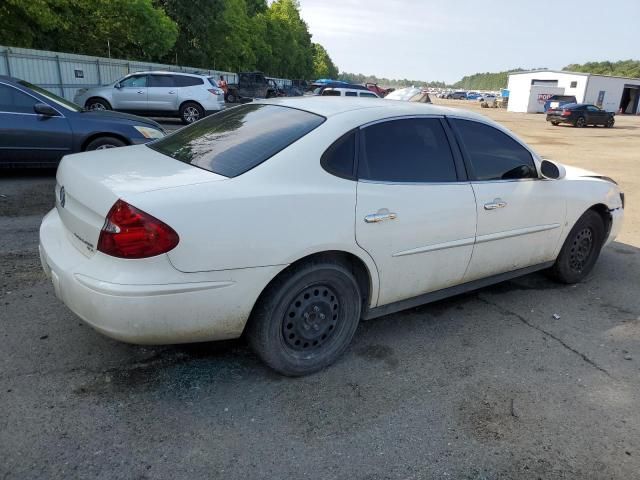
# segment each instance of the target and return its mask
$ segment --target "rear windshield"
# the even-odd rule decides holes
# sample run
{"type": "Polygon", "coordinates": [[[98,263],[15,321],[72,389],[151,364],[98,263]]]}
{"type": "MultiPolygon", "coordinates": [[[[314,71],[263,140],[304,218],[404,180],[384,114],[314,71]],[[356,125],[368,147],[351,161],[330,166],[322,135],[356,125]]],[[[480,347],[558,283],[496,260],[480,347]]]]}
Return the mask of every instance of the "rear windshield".
{"type": "Polygon", "coordinates": [[[253,168],[304,136],[324,122],[324,117],[305,111],[281,106],[258,104],[252,104],[235,107],[206,118],[148,145],[152,149],[178,160],[227,177],[236,177],[253,168]]]}

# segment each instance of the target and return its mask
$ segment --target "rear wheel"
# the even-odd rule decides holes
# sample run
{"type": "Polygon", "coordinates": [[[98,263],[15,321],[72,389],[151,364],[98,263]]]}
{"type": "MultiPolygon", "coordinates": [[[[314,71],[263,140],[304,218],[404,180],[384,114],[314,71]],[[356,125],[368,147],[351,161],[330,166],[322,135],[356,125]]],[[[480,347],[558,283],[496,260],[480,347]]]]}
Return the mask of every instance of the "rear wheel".
{"type": "Polygon", "coordinates": [[[554,126],[558,126],[559,124],[559,122],[557,121],[551,121],[551,124],[554,126]]]}
{"type": "Polygon", "coordinates": [[[113,137],[106,136],[104,137],[100,137],[93,140],[86,146],[85,151],[101,150],[104,149],[122,147],[128,145],[120,139],[113,137]]]}
{"type": "Polygon", "coordinates": [[[615,119],[612,117],[606,121],[605,126],[607,128],[611,128],[613,127],[615,123],[615,119]]]}
{"type": "Polygon", "coordinates": [[[227,94],[226,101],[229,103],[236,103],[238,100],[238,96],[236,92],[234,91],[229,91],[227,94]]]}
{"type": "Polygon", "coordinates": [[[573,284],[581,281],[589,274],[598,258],[605,239],[605,227],[601,216],[593,210],[589,210],[578,220],[570,232],[558,256],[554,265],[550,270],[551,276],[562,283],[573,284]]]}
{"type": "Polygon", "coordinates": [[[204,109],[198,104],[194,102],[187,102],[180,107],[180,116],[183,123],[188,124],[194,123],[205,116],[204,109]]]}
{"type": "Polygon", "coordinates": [[[106,100],[98,98],[91,98],[85,102],[85,108],[88,110],[94,110],[98,111],[103,110],[111,110],[111,106],[106,100]]]}
{"type": "Polygon", "coordinates": [[[361,310],[361,294],[357,283],[350,270],[340,263],[325,260],[320,262],[308,262],[282,274],[262,294],[247,326],[247,338],[252,348],[265,363],[279,373],[289,376],[300,376],[315,372],[333,363],[347,348],[358,326],[361,310]]]}
{"type": "Polygon", "coordinates": [[[586,126],[586,120],[584,117],[580,117],[575,121],[574,125],[575,127],[582,128],[586,126]]]}

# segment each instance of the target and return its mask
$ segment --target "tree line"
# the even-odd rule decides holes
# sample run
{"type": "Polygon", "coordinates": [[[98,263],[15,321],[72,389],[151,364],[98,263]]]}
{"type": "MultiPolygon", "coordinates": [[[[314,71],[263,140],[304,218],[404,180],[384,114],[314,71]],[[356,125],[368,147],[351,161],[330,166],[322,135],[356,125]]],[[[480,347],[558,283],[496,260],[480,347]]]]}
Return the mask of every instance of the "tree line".
{"type": "Polygon", "coordinates": [[[338,70],[326,50],[320,45],[313,42],[307,25],[301,16],[298,0],[275,0],[270,4],[263,0],[4,0],[0,4],[0,44],[11,46],[138,60],[151,61],[236,72],[258,70],[277,77],[306,79],[337,76],[338,70]]]}
{"type": "Polygon", "coordinates": [[[424,86],[440,88],[446,87],[445,82],[439,81],[430,81],[401,79],[390,79],[383,77],[378,77],[374,75],[368,75],[344,72],[341,72],[337,77],[337,79],[351,83],[359,84],[370,83],[376,83],[381,86],[398,88],[414,86],[419,87],[424,86]]]}

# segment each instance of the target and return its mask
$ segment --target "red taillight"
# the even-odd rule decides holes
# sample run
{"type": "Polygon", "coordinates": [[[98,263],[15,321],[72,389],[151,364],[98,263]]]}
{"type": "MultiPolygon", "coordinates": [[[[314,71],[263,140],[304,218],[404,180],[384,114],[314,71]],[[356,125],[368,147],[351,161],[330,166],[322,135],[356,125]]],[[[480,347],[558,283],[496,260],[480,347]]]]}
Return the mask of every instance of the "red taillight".
{"type": "Polygon", "coordinates": [[[217,96],[218,94],[219,96],[219,90],[213,89],[208,89],[208,91],[212,94],[217,96]]]}
{"type": "Polygon", "coordinates": [[[108,213],[99,237],[97,249],[106,254],[120,258],[135,259],[151,257],[165,253],[174,248],[179,242],[179,236],[172,228],[156,218],[119,199],[112,207],[108,213]]]}
{"type": "Polygon", "coordinates": [[[569,116],[571,115],[571,111],[569,110],[563,110],[562,112],[562,116],[569,116]]]}

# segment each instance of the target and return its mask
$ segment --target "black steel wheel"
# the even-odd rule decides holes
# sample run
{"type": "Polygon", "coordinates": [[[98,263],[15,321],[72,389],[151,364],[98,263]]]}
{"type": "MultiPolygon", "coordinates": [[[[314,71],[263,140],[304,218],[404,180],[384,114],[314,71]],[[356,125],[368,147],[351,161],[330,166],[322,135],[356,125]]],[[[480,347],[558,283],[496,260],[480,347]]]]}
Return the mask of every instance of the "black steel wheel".
{"type": "Polygon", "coordinates": [[[582,128],[586,126],[586,120],[584,117],[580,117],[576,120],[575,125],[575,127],[582,128]]]}
{"type": "Polygon", "coordinates": [[[551,121],[551,124],[554,126],[558,126],[559,124],[559,122],[557,121],[551,121]]]}
{"type": "Polygon", "coordinates": [[[606,121],[605,126],[607,128],[611,128],[613,127],[615,123],[615,119],[612,117],[611,117],[606,121]]]}
{"type": "Polygon", "coordinates": [[[246,336],[252,348],[267,365],[281,374],[289,376],[299,376],[313,373],[333,363],[347,348],[354,334],[360,319],[362,299],[359,287],[348,267],[332,259],[303,264],[284,271],[265,290],[258,301],[246,328],[246,336]]]}
{"type": "Polygon", "coordinates": [[[553,267],[550,272],[554,278],[564,283],[570,284],[580,282],[590,273],[598,258],[606,235],[604,223],[601,216],[593,210],[589,210],[577,221],[567,237],[553,267]]]}

